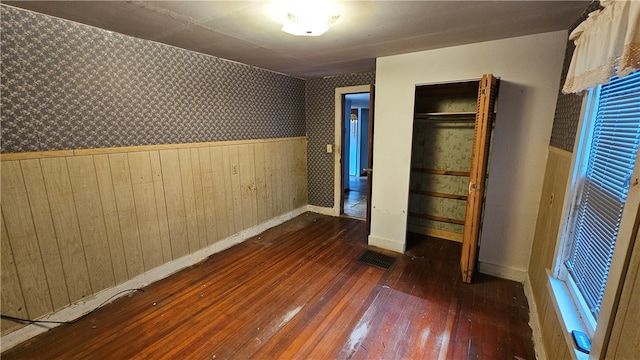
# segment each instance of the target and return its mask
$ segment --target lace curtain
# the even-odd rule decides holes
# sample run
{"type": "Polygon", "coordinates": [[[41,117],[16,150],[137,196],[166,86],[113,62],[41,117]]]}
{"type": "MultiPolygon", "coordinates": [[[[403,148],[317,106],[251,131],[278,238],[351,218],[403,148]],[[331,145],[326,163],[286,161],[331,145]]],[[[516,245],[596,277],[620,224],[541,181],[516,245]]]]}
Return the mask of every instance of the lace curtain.
{"type": "Polygon", "coordinates": [[[584,21],[570,34],[569,39],[574,41],[576,47],[570,65],[565,83],[562,90],[563,93],[576,93],[599,84],[605,84],[615,73],[621,78],[639,69],[640,69],[640,0],[602,0],[601,5],[605,8],[590,13],[588,18],[584,21]]]}

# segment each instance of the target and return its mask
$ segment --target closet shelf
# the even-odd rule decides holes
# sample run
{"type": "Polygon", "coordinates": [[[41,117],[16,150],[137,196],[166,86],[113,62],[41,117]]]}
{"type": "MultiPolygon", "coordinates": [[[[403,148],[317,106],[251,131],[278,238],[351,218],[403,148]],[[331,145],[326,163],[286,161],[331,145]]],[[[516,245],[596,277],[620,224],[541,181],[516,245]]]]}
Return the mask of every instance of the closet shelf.
{"type": "Polygon", "coordinates": [[[470,176],[470,172],[468,171],[443,170],[437,169],[430,169],[424,168],[412,167],[411,170],[413,172],[423,173],[430,174],[443,175],[458,176],[462,176],[466,177],[470,176]]]}
{"type": "Polygon", "coordinates": [[[417,189],[410,189],[410,193],[433,197],[444,198],[459,200],[466,200],[468,195],[464,195],[445,193],[429,191],[425,191],[417,189]]]}
{"type": "Polygon", "coordinates": [[[463,225],[466,224],[464,220],[449,218],[432,215],[414,212],[410,212],[407,214],[411,217],[421,218],[423,219],[441,222],[463,225]]]}

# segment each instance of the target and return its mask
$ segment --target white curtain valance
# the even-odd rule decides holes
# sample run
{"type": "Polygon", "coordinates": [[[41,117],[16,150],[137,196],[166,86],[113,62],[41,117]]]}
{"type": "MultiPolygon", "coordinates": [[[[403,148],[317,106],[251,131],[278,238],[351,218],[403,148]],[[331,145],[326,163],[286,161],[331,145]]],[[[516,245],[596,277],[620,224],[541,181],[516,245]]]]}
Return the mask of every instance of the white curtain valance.
{"type": "Polygon", "coordinates": [[[562,90],[563,93],[576,93],[597,85],[607,83],[610,78],[617,73],[619,77],[623,77],[635,71],[640,69],[640,0],[604,0],[600,2],[604,9],[592,12],[570,35],[569,39],[574,41],[576,47],[570,65],[566,80],[562,90]]]}

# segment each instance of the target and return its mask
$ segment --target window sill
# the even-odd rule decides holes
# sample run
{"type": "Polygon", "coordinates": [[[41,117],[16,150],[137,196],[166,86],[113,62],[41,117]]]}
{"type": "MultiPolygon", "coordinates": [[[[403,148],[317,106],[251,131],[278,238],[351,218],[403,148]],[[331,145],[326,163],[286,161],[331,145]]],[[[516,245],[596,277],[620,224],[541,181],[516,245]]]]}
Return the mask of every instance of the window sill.
{"type": "Polygon", "coordinates": [[[563,331],[563,335],[572,358],[576,360],[585,360],[589,359],[590,355],[579,351],[575,345],[571,332],[575,330],[581,331],[587,333],[584,325],[578,315],[578,311],[569,293],[565,283],[548,274],[548,287],[551,303],[553,303],[555,311],[563,331]]]}

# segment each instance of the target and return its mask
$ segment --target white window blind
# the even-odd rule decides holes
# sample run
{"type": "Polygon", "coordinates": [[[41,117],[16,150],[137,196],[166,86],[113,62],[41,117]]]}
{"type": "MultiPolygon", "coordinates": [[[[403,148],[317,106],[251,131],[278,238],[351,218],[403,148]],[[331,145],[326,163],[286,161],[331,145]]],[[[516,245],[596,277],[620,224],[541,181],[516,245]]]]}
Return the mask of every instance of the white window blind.
{"type": "Polygon", "coordinates": [[[571,245],[565,264],[568,271],[594,318],[598,317],[623,210],[640,140],[640,71],[621,79],[615,77],[607,84],[601,87],[592,133],[592,137],[585,172],[576,202],[571,245]]]}

